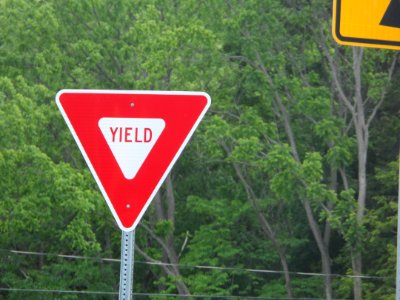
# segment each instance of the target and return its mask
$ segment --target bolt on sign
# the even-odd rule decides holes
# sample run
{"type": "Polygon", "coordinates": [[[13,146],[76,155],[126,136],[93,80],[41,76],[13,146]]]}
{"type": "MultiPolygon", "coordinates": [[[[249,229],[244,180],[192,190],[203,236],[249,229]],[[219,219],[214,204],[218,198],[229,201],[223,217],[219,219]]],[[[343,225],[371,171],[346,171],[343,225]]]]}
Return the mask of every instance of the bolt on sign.
{"type": "Polygon", "coordinates": [[[333,20],[332,25],[333,37],[339,44],[355,46],[382,48],[400,50],[400,0],[333,0],[333,20]]]}
{"type": "Polygon", "coordinates": [[[56,102],[84,158],[121,230],[128,232],[134,230],[158,190],[203,117],[210,106],[211,100],[206,93],[194,92],[128,91],[95,90],[61,90],[56,97],[56,102]]]}

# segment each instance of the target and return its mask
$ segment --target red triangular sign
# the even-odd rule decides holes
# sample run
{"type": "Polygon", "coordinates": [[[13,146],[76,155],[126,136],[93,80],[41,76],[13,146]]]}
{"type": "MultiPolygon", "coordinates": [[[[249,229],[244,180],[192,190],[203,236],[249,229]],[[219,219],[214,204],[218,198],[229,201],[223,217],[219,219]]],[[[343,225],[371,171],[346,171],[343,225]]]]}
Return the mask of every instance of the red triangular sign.
{"type": "Polygon", "coordinates": [[[210,97],[205,93],[191,92],[112,91],[106,90],[61,90],[56,97],[56,102],[96,181],[120,228],[125,231],[134,230],[136,226],[209,107],[211,102],[210,97]]]}

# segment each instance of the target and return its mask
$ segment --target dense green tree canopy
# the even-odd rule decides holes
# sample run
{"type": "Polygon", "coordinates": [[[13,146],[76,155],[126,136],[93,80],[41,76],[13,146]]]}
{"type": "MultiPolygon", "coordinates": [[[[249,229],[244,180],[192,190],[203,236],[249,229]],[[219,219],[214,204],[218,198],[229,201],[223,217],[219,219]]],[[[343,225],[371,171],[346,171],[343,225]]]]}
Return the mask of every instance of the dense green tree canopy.
{"type": "Polygon", "coordinates": [[[205,91],[212,96],[211,108],[136,230],[134,291],[139,299],[214,299],[228,297],[270,299],[393,299],[395,292],[395,274],[397,225],[400,73],[398,51],[338,46],[331,37],[331,1],[239,0],[214,1],[136,0],[46,1],[2,0],[0,8],[0,299],[115,299],[119,281],[119,263],[120,251],[120,233],[53,100],[58,90],[65,88],[205,91]]]}

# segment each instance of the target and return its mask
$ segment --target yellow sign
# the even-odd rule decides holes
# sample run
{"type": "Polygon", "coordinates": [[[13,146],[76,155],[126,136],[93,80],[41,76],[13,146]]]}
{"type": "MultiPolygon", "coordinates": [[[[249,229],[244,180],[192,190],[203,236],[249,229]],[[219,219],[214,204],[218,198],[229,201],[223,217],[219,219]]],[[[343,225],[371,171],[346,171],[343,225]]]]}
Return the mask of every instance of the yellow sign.
{"type": "Polygon", "coordinates": [[[338,43],[346,45],[372,47],[393,49],[400,50],[400,0],[334,0],[333,9],[333,25],[332,29],[334,38],[338,43]]]}

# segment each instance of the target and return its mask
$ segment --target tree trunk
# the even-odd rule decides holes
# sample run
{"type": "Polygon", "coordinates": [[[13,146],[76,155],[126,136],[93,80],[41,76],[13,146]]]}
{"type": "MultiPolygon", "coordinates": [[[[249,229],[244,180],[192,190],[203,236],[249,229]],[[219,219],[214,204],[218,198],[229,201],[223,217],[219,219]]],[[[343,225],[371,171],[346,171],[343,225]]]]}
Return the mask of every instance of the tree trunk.
{"type": "MultiPolygon", "coordinates": [[[[257,51],[256,53],[256,66],[261,70],[270,86],[273,93],[273,101],[278,109],[276,113],[278,118],[282,118],[285,130],[291,150],[293,156],[297,163],[301,165],[301,159],[298,151],[295,136],[292,127],[292,123],[290,113],[286,107],[280,94],[275,87],[273,79],[262,61],[261,56],[257,51]]],[[[326,299],[332,299],[331,270],[329,248],[329,241],[325,242],[331,235],[326,235],[324,239],[317,223],[309,201],[305,198],[303,205],[306,212],[307,219],[314,238],[317,244],[321,257],[322,272],[325,274],[325,285],[326,299]]]]}
{"type": "MultiPolygon", "coordinates": [[[[169,233],[166,237],[157,236],[151,228],[140,222],[140,226],[144,228],[157,243],[161,246],[163,257],[163,261],[168,261],[170,265],[161,265],[166,274],[171,275],[175,280],[175,284],[181,299],[188,299],[190,292],[188,288],[182,279],[178,265],[179,265],[179,258],[175,249],[173,232],[169,233]]],[[[154,223],[163,220],[167,220],[171,222],[174,227],[175,200],[173,184],[171,174],[169,174],[166,179],[165,184],[165,193],[158,192],[154,199],[155,211],[155,218],[154,223]]],[[[148,260],[155,262],[157,262],[149,256],[137,246],[137,250],[148,260]]]]}
{"type": "Polygon", "coordinates": [[[313,214],[311,206],[309,200],[304,200],[303,203],[307,216],[307,219],[315,240],[321,256],[322,271],[325,276],[325,291],[327,300],[332,300],[332,294],[331,271],[331,267],[329,250],[322,236],[321,232],[313,214]]]}
{"type": "MultiPolygon", "coordinates": [[[[270,240],[278,254],[284,275],[286,291],[289,299],[293,298],[293,291],[289,269],[285,251],[284,247],[280,243],[276,237],[276,234],[261,210],[257,202],[257,197],[254,191],[245,176],[244,172],[237,163],[232,163],[236,174],[243,186],[246,192],[247,198],[251,205],[258,219],[263,233],[265,234],[266,238],[270,240]]],[[[231,153],[231,149],[222,141],[221,144],[225,151],[228,155],[231,153]]]]}
{"type": "MultiPolygon", "coordinates": [[[[265,235],[273,244],[275,249],[278,254],[279,258],[282,268],[285,280],[286,293],[289,299],[293,298],[293,291],[292,284],[289,271],[289,266],[287,261],[286,256],[285,250],[279,241],[276,237],[275,233],[268,221],[265,217],[257,203],[257,198],[252,188],[246,179],[241,169],[237,163],[234,163],[233,166],[235,170],[236,174],[244,187],[247,195],[247,198],[256,214],[261,226],[261,228],[265,235]]],[[[229,148],[224,144],[224,148],[229,155],[230,151],[229,148]]]]}
{"type": "MultiPolygon", "coordinates": [[[[353,50],[353,69],[355,85],[354,84],[355,92],[354,100],[355,102],[356,112],[353,119],[356,135],[358,151],[358,183],[357,216],[357,224],[360,229],[363,225],[363,221],[365,212],[367,187],[366,172],[368,141],[368,129],[366,121],[361,86],[361,68],[363,56],[363,49],[354,47],[353,50]]],[[[362,300],[362,284],[360,276],[362,273],[362,255],[360,251],[361,247],[361,239],[358,239],[352,250],[352,265],[354,278],[353,287],[355,300],[362,300]]]]}
{"type": "Polygon", "coordinates": [[[354,299],[357,300],[362,300],[362,281],[360,277],[362,273],[358,271],[363,269],[362,268],[362,257],[360,251],[357,249],[353,249],[352,252],[352,266],[354,278],[353,279],[353,287],[354,299]]]}

